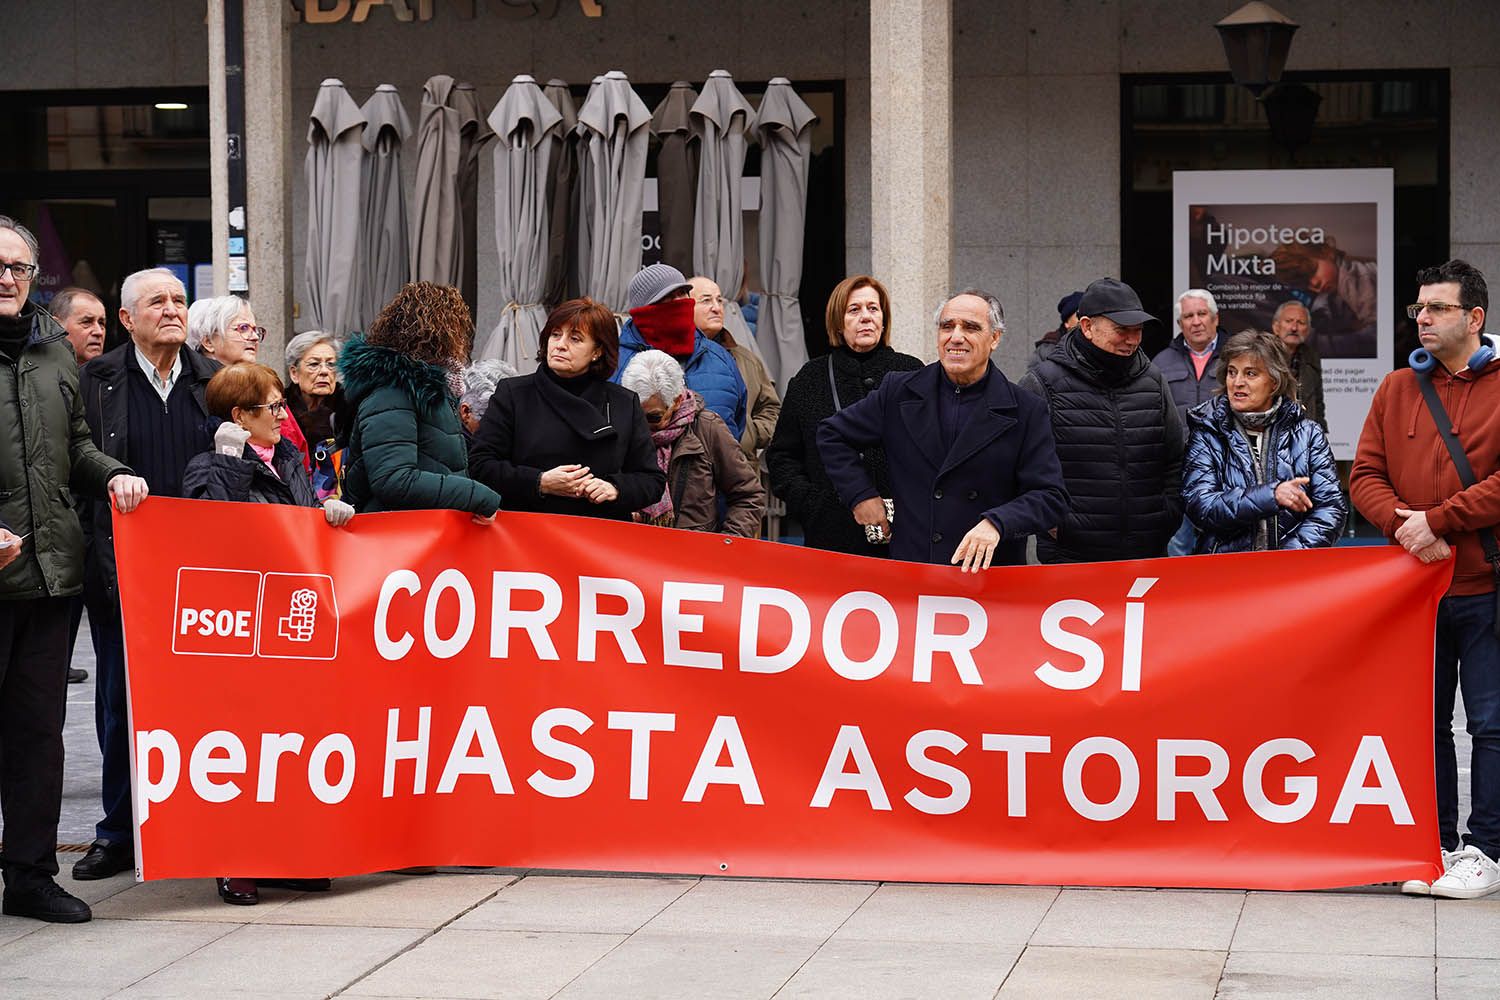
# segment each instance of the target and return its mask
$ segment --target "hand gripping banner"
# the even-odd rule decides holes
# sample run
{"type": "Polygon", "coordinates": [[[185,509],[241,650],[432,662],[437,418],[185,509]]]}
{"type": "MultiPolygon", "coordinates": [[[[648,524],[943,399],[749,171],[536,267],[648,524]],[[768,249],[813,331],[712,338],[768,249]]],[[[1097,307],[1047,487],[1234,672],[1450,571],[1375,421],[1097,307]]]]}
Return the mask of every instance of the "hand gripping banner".
{"type": "Polygon", "coordinates": [[[852,879],[1297,889],[1438,876],[1431,703],[1434,618],[1452,567],[1422,565],[1395,547],[1198,557],[1070,566],[998,568],[982,573],[837,555],[777,544],[576,518],[504,513],[488,528],[452,511],[359,515],[347,529],[331,529],[315,509],[154,499],[115,521],[128,656],[138,864],[142,877],[321,876],[445,864],[852,879]]]}

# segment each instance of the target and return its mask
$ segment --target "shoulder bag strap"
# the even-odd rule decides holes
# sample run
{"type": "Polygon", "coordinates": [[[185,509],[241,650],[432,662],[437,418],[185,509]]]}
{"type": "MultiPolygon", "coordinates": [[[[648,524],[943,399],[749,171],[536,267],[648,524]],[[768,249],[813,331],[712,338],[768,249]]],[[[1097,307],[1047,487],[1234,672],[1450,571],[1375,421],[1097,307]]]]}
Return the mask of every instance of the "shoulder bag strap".
{"type": "Polygon", "coordinates": [[[841,402],[835,382],[835,371],[834,366],[833,355],[831,352],[826,356],[827,362],[827,371],[834,409],[835,414],[843,408],[841,402]]]}
{"type": "MultiPolygon", "coordinates": [[[[1421,392],[1463,485],[1467,488],[1475,485],[1477,479],[1465,452],[1455,433],[1450,419],[1427,373],[1419,372],[1416,377],[1421,392]]],[[[1495,578],[1497,610],[1495,624],[1495,634],[1500,638],[1500,547],[1495,538],[1493,530],[1482,530],[1477,533],[1495,578]]]]}

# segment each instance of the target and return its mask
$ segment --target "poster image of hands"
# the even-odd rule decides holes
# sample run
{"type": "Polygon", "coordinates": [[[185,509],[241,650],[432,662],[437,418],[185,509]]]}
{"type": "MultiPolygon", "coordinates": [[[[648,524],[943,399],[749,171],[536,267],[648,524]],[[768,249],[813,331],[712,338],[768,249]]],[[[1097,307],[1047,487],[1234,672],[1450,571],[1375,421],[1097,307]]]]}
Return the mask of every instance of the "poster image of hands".
{"type": "Polygon", "coordinates": [[[1189,284],[1212,292],[1220,309],[1220,325],[1231,334],[1247,328],[1270,330],[1275,310],[1284,302],[1297,301],[1307,308],[1311,322],[1311,343],[1323,358],[1375,358],[1378,354],[1378,205],[1375,201],[1332,204],[1239,204],[1222,202],[1189,204],[1189,284]]]}

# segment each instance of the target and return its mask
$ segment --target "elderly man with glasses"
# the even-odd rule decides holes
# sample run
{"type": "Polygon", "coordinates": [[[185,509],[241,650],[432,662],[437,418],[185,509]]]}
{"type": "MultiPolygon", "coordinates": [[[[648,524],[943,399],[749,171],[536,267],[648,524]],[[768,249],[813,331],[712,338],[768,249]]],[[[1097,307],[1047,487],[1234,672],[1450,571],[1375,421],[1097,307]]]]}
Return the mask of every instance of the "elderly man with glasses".
{"type": "MultiPolygon", "coordinates": [[[[205,404],[205,388],[220,364],[194,350],[182,350],[187,338],[188,311],[184,286],[170,269],[156,268],[133,273],[123,280],[119,318],[131,339],[84,366],[79,381],[89,427],[96,445],[108,456],[130,466],[146,480],[153,495],[183,497],[183,472],[193,455],[212,450],[216,420],[205,404]]],[[[72,869],[75,880],[102,879],[134,867],[124,651],[111,517],[108,503],[94,503],[92,513],[92,542],[85,591],[97,663],[96,724],[103,760],[102,788],[103,816],[96,826],[96,838],[86,854],[72,869]]]]}
{"type": "Polygon", "coordinates": [[[110,496],[123,513],[134,509],[146,495],[146,483],[115,457],[106,457],[88,437],[75,352],[63,329],[28,297],[37,271],[38,243],[31,233],[13,219],[0,215],[0,487],[0,678],[0,810],[3,814],[4,845],[0,860],[4,880],[3,913],[54,922],[75,923],[91,919],[89,906],[57,886],[56,839],[62,791],[64,754],[62,731],[65,712],[71,602],[84,583],[84,547],[81,527],[72,507],[70,489],[92,498],[110,496]]]}

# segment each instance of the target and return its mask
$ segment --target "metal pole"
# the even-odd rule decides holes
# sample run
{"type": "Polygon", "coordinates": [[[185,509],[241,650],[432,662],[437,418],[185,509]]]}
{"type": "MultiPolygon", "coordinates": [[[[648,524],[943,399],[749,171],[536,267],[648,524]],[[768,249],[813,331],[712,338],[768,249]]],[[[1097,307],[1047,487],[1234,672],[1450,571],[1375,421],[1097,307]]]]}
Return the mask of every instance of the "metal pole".
{"type": "Polygon", "coordinates": [[[225,66],[228,178],[228,291],[246,296],[250,292],[247,248],[248,224],[246,209],[247,178],[245,140],[246,109],[244,71],[244,15],[243,0],[224,0],[225,66]]]}

